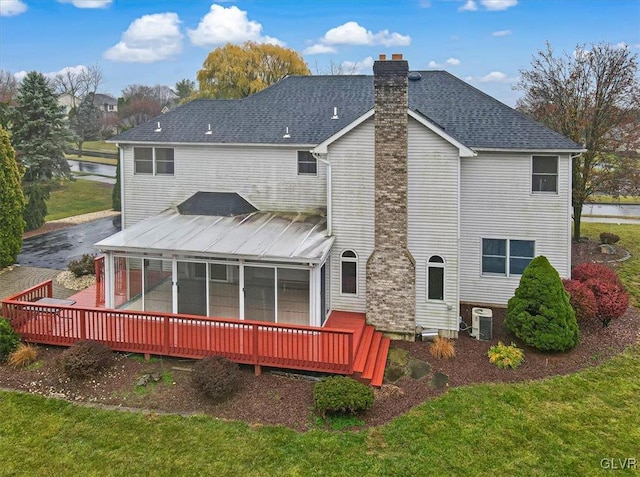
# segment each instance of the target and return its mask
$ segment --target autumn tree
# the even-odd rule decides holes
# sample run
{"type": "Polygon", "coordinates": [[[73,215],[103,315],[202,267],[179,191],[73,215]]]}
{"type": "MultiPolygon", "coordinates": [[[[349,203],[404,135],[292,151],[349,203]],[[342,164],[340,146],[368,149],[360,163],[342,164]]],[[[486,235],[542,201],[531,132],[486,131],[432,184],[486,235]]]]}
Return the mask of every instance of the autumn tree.
{"type": "Polygon", "coordinates": [[[294,50],[276,45],[247,42],[242,45],[227,44],[210,52],[197,75],[199,86],[199,97],[226,98],[242,98],[258,92],[290,75],[309,75],[310,71],[307,65],[299,54],[294,50]]]}
{"type": "Polygon", "coordinates": [[[10,109],[14,104],[14,99],[17,94],[18,88],[18,82],[15,77],[11,72],[0,69],[0,125],[6,129],[9,127],[10,109]]]}
{"type": "Polygon", "coordinates": [[[19,167],[15,159],[15,153],[6,130],[0,125],[0,269],[15,262],[22,246],[22,238],[25,226],[23,215],[25,200],[21,187],[21,175],[19,167]]]}
{"type": "Polygon", "coordinates": [[[616,177],[627,181],[614,162],[621,152],[638,150],[638,136],[639,86],[637,76],[637,56],[627,48],[601,43],[587,49],[580,44],[573,53],[556,56],[549,44],[532,59],[531,69],[521,71],[521,80],[517,87],[525,92],[517,104],[517,108],[556,131],[584,146],[587,151],[573,158],[572,170],[574,226],[574,239],[578,240],[581,235],[581,217],[583,205],[598,188],[608,181],[610,190],[618,187],[612,184],[616,177]]]}
{"type": "Polygon", "coordinates": [[[152,86],[136,84],[126,86],[122,91],[122,97],[118,105],[118,114],[121,120],[121,124],[126,128],[134,127],[147,121],[160,114],[164,106],[172,105],[177,97],[175,93],[169,87],[161,85],[152,86]]]}

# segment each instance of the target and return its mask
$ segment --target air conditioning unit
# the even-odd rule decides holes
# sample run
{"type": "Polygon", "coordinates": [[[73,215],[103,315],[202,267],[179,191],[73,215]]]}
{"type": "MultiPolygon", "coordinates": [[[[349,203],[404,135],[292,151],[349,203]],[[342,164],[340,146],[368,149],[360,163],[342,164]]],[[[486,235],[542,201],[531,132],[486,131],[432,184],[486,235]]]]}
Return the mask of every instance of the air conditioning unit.
{"type": "Polygon", "coordinates": [[[475,307],[472,310],[472,331],[470,336],[479,340],[492,340],[492,309],[475,307]]]}

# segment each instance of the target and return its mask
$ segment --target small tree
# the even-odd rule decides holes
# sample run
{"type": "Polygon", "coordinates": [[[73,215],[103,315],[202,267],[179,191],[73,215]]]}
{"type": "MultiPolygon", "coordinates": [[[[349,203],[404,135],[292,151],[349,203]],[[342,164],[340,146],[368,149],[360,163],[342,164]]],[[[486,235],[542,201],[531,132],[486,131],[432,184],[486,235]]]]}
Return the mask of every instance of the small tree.
{"type": "Polygon", "coordinates": [[[0,269],[15,262],[22,246],[22,238],[25,226],[23,215],[25,200],[20,184],[21,180],[21,175],[8,134],[0,125],[0,269]]]}
{"type": "Polygon", "coordinates": [[[27,231],[35,230],[43,226],[45,222],[45,218],[48,212],[46,201],[50,196],[49,186],[45,183],[35,182],[25,186],[25,194],[27,198],[27,203],[24,212],[24,219],[27,231]]]}
{"type": "Polygon", "coordinates": [[[532,260],[524,271],[514,296],[509,300],[505,322],[506,327],[527,344],[541,350],[548,351],[563,351],[573,348],[578,344],[579,336],[578,327],[575,314],[558,273],[544,256],[538,256],[532,260]]]}

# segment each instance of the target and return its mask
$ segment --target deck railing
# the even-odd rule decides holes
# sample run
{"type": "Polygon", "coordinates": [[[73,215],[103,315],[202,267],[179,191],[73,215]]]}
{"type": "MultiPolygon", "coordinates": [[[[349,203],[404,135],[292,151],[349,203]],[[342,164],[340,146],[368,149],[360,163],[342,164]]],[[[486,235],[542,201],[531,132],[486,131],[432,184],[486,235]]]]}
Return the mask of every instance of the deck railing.
{"type": "Polygon", "coordinates": [[[200,358],[212,355],[224,356],[235,362],[255,365],[257,371],[263,366],[346,374],[352,374],[354,361],[354,331],[293,325],[283,325],[266,322],[205,317],[189,315],[41,304],[36,300],[53,295],[51,281],[47,281],[2,301],[2,312],[25,341],[45,344],[68,346],[79,340],[87,339],[101,342],[112,350],[189,358],[200,358]]]}

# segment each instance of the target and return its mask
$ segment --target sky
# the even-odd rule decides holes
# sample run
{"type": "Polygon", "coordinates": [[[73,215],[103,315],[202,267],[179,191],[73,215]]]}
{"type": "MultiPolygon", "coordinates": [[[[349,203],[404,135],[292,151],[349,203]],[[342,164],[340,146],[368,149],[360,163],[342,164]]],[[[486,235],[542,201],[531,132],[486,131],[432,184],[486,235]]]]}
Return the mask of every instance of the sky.
{"type": "Polygon", "coordinates": [[[328,74],[332,66],[361,74],[372,74],[373,61],[381,54],[401,53],[412,70],[444,69],[512,107],[521,94],[515,87],[521,70],[529,68],[534,55],[549,43],[557,53],[573,54],[577,45],[605,42],[640,53],[640,0],[252,0],[223,1],[201,0],[0,0],[0,68],[21,77],[33,70],[52,76],[68,67],[79,71],[88,65],[99,65],[105,75],[101,91],[118,97],[123,88],[131,84],[174,86],[176,82],[186,78],[193,80],[209,52],[227,43],[242,43],[248,40],[282,45],[295,50],[303,56],[313,74],[328,74]]]}

